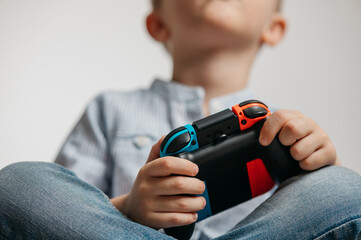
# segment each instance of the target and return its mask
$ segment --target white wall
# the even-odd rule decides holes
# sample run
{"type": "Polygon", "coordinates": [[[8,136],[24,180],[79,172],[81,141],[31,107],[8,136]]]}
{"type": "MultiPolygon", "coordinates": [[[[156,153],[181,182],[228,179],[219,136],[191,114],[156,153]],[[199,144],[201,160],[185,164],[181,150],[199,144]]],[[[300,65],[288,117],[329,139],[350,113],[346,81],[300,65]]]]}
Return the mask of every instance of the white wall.
{"type": "MultiPolygon", "coordinates": [[[[161,47],[151,41],[145,32],[143,24],[148,7],[148,1],[88,0],[31,0],[0,0],[0,168],[17,161],[52,161],[65,138],[79,117],[87,102],[96,94],[104,90],[115,89],[123,90],[148,86],[155,76],[167,78],[171,70],[169,59],[161,47]]],[[[288,36],[282,44],[274,49],[264,49],[257,60],[251,78],[252,85],[260,99],[281,107],[301,110],[314,119],[329,133],[345,166],[352,168],[361,173],[361,114],[359,104],[361,104],[361,23],[361,0],[302,0],[304,1],[286,1],[284,12],[290,21],[288,36]]]]}

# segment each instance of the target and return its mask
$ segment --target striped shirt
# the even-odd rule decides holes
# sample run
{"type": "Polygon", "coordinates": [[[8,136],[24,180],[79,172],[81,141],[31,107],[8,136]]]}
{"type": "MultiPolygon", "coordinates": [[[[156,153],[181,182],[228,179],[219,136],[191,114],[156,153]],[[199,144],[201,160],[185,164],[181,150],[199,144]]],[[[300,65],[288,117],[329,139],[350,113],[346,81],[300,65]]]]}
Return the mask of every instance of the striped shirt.
{"type": "MultiPolygon", "coordinates": [[[[130,192],[134,181],[140,168],[145,164],[152,145],[156,143],[159,138],[177,127],[189,124],[203,117],[203,103],[205,95],[204,89],[200,87],[192,87],[178,83],[155,80],[149,89],[142,89],[125,92],[107,92],[99,95],[90,102],[81,118],[67,139],[55,161],[75,172],[79,178],[97,187],[107,194],[110,198],[122,195],[130,192]]],[[[271,194],[267,193],[263,195],[197,223],[192,239],[208,239],[221,235],[230,229],[252,211],[271,194]]],[[[233,106],[238,103],[252,98],[252,92],[248,89],[212,99],[209,105],[211,115],[212,114],[233,106]]]]}

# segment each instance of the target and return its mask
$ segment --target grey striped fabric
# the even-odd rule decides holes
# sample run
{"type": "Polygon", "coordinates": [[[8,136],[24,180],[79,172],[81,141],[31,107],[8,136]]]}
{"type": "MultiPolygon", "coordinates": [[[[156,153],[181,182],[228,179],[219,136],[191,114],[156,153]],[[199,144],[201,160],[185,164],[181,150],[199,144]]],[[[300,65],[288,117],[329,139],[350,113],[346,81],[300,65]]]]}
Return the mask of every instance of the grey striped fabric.
{"type": "MultiPolygon", "coordinates": [[[[143,89],[126,92],[108,92],[98,95],[87,107],[85,112],[67,139],[57,157],[55,162],[60,164],[75,172],[80,178],[89,183],[94,185],[103,191],[110,197],[118,196],[129,192],[140,168],[144,165],[152,146],[161,136],[165,135],[175,128],[190,123],[203,117],[202,106],[204,95],[204,89],[197,87],[191,87],[174,82],[155,80],[149,89],[143,89]]],[[[243,218],[268,197],[270,192],[257,198],[198,223],[193,239],[206,239],[215,237],[227,231],[243,218]]],[[[242,101],[252,99],[251,90],[247,89],[231,94],[215,98],[210,101],[210,112],[214,113],[230,107],[242,101]]]]}

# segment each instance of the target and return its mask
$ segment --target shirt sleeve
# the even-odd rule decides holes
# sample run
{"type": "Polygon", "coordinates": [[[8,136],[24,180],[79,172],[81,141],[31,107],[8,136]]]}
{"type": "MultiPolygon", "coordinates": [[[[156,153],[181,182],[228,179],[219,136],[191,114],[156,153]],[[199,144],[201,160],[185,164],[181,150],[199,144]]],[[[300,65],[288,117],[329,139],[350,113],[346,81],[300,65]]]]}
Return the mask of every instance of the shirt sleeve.
{"type": "Polygon", "coordinates": [[[109,153],[109,145],[107,140],[104,107],[104,98],[100,95],[89,104],[81,118],[69,135],[56,158],[55,162],[66,167],[76,173],[79,178],[97,187],[105,193],[109,195],[110,191],[111,167],[111,161],[109,153]]]}

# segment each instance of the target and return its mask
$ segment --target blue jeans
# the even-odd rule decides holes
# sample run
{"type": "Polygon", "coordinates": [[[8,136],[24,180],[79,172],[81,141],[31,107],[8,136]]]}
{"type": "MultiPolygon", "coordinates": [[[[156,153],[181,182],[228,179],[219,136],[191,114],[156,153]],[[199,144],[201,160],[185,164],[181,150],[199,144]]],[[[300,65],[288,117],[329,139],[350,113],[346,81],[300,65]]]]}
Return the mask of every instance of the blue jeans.
{"type": "MultiPolygon", "coordinates": [[[[0,171],[0,239],[170,239],[167,235],[129,220],[118,211],[111,203],[106,195],[96,188],[78,179],[75,174],[58,165],[50,163],[24,163],[13,164],[0,171]]],[[[332,166],[292,178],[283,183],[272,197],[271,197],[230,231],[217,239],[361,239],[361,177],[352,171],[341,167],[332,166]]]]}

